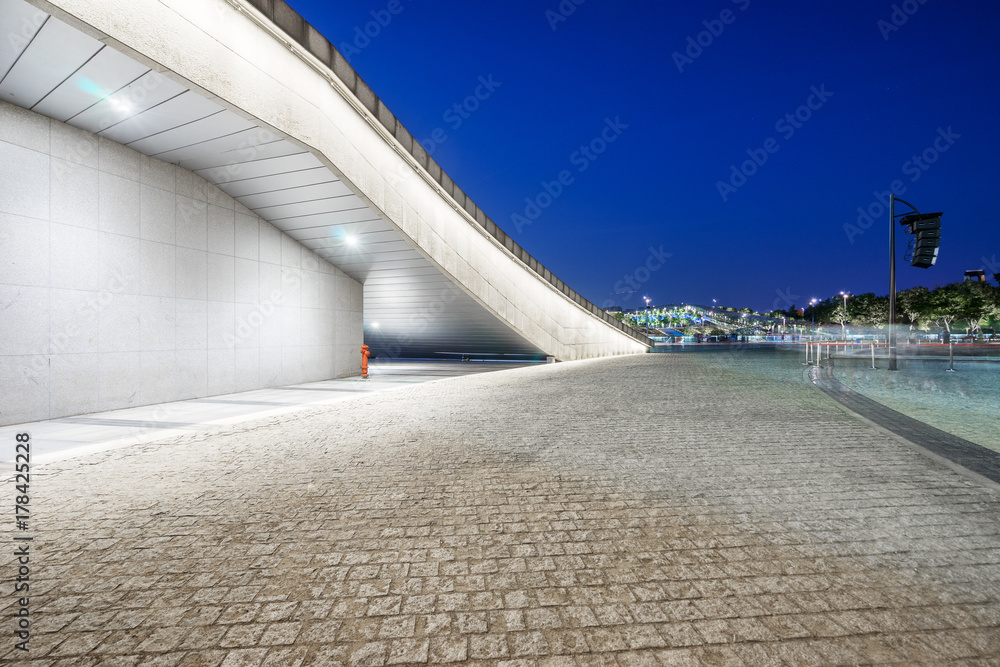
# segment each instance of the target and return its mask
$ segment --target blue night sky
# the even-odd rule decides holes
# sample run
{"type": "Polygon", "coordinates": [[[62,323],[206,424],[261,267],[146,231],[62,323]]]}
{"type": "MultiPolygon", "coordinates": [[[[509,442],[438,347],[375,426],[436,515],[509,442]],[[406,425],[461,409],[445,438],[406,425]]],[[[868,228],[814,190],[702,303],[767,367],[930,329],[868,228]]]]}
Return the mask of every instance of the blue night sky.
{"type": "Polygon", "coordinates": [[[898,288],[955,282],[968,268],[1000,273],[998,118],[1000,107],[1000,2],[939,0],[810,2],[730,0],[666,3],[627,1],[415,0],[289,0],[290,4],[348,56],[352,65],[465,192],[518,242],[566,282],[598,305],[637,306],[645,293],[656,303],[718,303],[769,310],[840,292],[888,291],[888,216],[875,195],[896,183],[897,194],[925,212],[944,210],[941,255],[936,267],[923,271],[901,261],[906,237],[898,233],[898,288]],[[557,182],[562,171],[566,184],[550,199],[543,184],[557,182]],[[874,225],[859,219],[859,206],[878,215],[874,225]],[[671,256],[656,268],[660,248],[671,256]],[[388,24],[376,28],[372,12],[388,24]],[[366,26],[376,37],[358,37],[366,26]]]}

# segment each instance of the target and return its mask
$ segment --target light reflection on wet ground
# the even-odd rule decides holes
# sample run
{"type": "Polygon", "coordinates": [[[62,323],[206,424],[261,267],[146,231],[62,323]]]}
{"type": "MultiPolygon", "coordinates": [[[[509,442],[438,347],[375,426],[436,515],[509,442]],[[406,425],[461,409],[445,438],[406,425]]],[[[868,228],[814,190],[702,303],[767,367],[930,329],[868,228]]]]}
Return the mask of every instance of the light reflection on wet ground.
{"type": "Polygon", "coordinates": [[[871,369],[869,360],[836,358],[834,369],[836,378],[851,389],[908,416],[996,451],[1000,451],[1000,363],[993,361],[955,361],[955,372],[947,372],[947,361],[903,359],[899,360],[899,371],[891,372],[882,367],[876,370],[871,369]]]}

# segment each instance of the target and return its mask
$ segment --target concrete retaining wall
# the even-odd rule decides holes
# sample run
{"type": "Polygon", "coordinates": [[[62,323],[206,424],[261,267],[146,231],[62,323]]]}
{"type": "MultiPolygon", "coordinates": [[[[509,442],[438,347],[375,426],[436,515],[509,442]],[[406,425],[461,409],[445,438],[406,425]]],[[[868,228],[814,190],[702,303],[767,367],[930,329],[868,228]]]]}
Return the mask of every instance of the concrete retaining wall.
{"type": "Polygon", "coordinates": [[[0,379],[0,425],[354,375],[362,336],[362,286],[195,174],[43,116],[0,101],[0,379]]]}

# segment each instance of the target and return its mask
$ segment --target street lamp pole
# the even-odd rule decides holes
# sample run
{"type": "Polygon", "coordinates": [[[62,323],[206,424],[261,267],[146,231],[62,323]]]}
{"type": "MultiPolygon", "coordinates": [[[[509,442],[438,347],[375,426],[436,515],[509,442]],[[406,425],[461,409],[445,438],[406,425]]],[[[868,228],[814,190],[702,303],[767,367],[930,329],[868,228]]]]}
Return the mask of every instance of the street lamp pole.
{"type": "Polygon", "coordinates": [[[890,226],[890,241],[889,245],[890,257],[889,313],[887,343],[889,359],[888,364],[888,370],[893,371],[897,370],[895,324],[896,296],[895,271],[895,203],[896,199],[894,194],[890,194],[890,226]]]}
{"type": "Polygon", "coordinates": [[[843,306],[844,312],[842,323],[842,337],[846,342],[846,320],[848,319],[847,302],[848,297],[849,293],[841,291],[843,292],[839,293],[842,295],[844,302],[843,306]]]}
{"type": "Polygon", "coordinates": [[[895,224],[896,220],[895,205],[897,200],[903,203],[919,215],[919,211],[911,204],[903,199],[897,198],[894,194],[890,194],[890,215],[889,219],[890,225],[890,265],[889,304],[889,330],[887,338],[887,344],[889,356],[888,370],[893,371],[897,370],[896,329],[895,323],[896,317],[896,291],[895,268],[895,224]]]}

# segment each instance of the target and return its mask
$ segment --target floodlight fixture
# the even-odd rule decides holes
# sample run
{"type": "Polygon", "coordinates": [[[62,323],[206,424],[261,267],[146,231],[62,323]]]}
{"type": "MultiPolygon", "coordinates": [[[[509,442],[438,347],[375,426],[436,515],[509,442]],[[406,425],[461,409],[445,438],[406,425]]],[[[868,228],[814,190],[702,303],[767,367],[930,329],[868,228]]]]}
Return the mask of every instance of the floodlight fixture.
{"type": "Polygon", "coordinates": [[[907,228],[907,232],[914,235],[913,247],[910,252],[910,265],[920,268],[929,268],[936,263],[940,243],[941,223],[942,212],[922,214],[907,214],[898,222],[907,228]]]}
{"type": "Polygon", "coordinates": [[[896,218],[903,218],[898,222],[916,236],[910,256],[911,265],[921,268],[929,268],[936,263],[940,238],[940,222],[943,212],[922,214],[910,203],[890,194],[889,218],[890,226],[890,265],[889,314],[887,344],[889,356],[888,370],[893,371],[897,370],[895,321],[896,317],[895,247],[896,218]],[[895,207],[897,200],[912,209],[912,213],[895,215],[895,207]]]}

